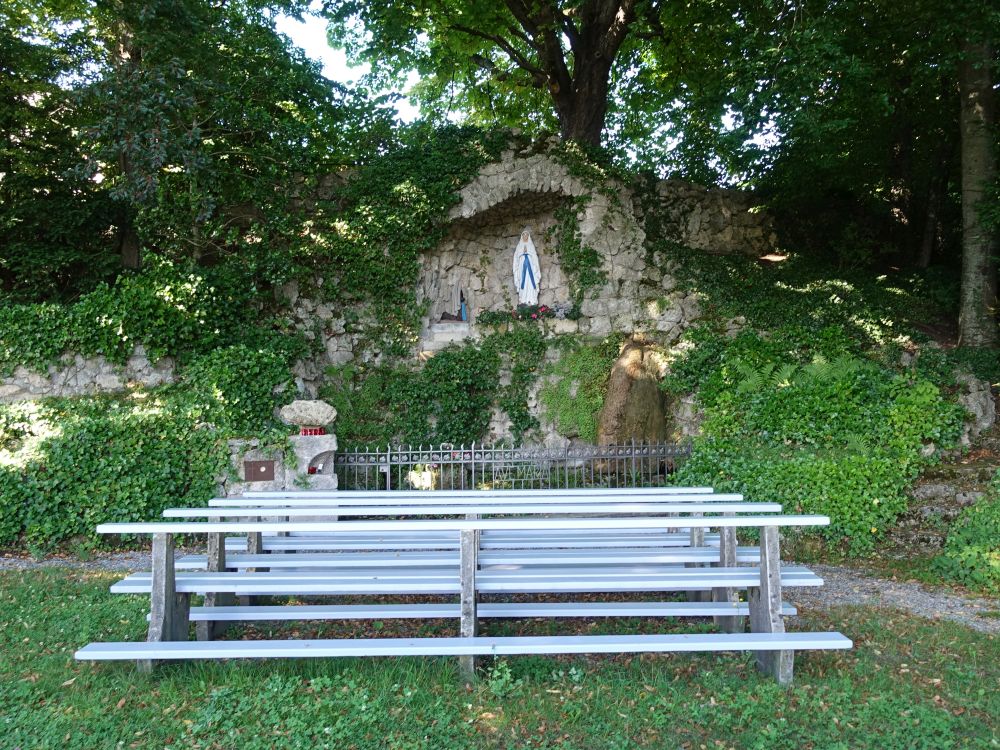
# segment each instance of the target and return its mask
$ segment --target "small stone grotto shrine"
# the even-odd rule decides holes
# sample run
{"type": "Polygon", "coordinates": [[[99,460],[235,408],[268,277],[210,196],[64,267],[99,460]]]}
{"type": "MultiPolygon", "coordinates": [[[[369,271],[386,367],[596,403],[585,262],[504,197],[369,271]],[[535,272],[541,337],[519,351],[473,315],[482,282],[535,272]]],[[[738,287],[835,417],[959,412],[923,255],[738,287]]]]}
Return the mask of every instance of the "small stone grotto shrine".
{"type": "MultiPolygon", "coordinates": [[[[649,185],[630,185],[579,170],[552,143],[505,151],[499,160],[482,168],[459,192],[459,201],[449,209],[447,233],[436,247],[422,256],[416,295],[425,312],[412,356],[424,360],[448,346],[483,338],[501,314],[540,315],[548,333],[594,341],[616,333],[625,336],[619,381],[630,383],[662,377],[666,365],[650,348],[671,346],[700,315],[698,292],[681,292],[671,270],[670,250],[678,245],[715,254],[742,254],[758,258],[774,250],[776,237],[770,218],[746,191],[707,188],[678,180],[665,180],[649,185]],[[589,263],[590,285],[581,291],[580,269],[589,263]],[[646,227],[654,224],[660,242],[649,242],[646,227]]],[[[325,357],[299,363],[296,384],[303,393],[315,395],[326,366],[375,363],[381,355],[368,346],[362,324],[349,322],[328,307],[303,297],[294,285],[284,290],[299,325],[306,330],[323,330],[325,357]]],[[[542,424],[541,440],[547,444],[568,442],[548,422],[537,399],[537,382],[527,395],[528,407],[542,424]]],[[[690,403],[664,405],[672,414],[651,421],[675,424],[674,437],[692,431],[690,403]]],[[[623,413],[619,433],[601,436],[607,442],[631,436],[658,439],[669,437],[662,430],[628,424],[623,413]]],[[[487,439],[509,439],[509,424],[496,413],[487,439]]],[[[625,410],[631,400],[627,393],[616,398],[625,410]]],[[[558,349],[550,348],[548,362],[559,357],[558,349]]]]}
{"type": "Polygon", "coordinates": [[[524,232],[529,233],[540,268],[536,303],[562,313],[573,307],[573,283],[563,266],[559,245],[566,242],[565,232],[576,230],[575,245],[595,253],[604,283],[588,292],[571,321],[562,316],[555,331],[602,336],[612,333],[656,332],[678,336],[684,322],[696,316],[696,303],[674,293],[675,281],[661,270],[670,262],[651,257],[643,225],[644,212],[655,210],[668,238],[680,244],[714,253],[766,254],[773,248],[775,237],[766,214],[752,212],[753,200],[747,192],[704,188],[677,180],[662,181],[654,187],[656,205],[645,208],[633,189],[610,181],[595,185],[572,173],[571,168],[547,152],[524,155],[508,152],[503,160],[486,166],[460,193],[461,201],[449,211],[450,230],[436,250],[423,256],[418,297],[430,306],[421,337],[421,351],[433,351],[448,343],[477,334],[476,320],[482,311],[514,310],[519,303],[518,288],[525,274],[511,265],[524,232]]]}

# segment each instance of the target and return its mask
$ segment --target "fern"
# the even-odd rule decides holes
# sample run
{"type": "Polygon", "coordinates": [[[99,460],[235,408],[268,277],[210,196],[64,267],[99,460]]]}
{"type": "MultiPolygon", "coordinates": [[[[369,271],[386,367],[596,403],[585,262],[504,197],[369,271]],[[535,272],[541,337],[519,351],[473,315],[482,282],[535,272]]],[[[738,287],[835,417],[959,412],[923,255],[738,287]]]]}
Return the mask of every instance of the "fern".
{"type": "Polygon", "coordinates": [[[861,361],[849,353],[843,353],[836,358],[831,364],[834,373],[838,379],[844,379],[856,373],[861,367],[861,361]]]}
{"type": "Polygon", "coordinates": [[[834,371],[833,367],[822,354],[817,354],[809,364],[802,367],[802,376],[805,381],[824,381],[830,379],[834,371]]]}
{"type": "Polygon", "coordinates": [[[798,371],[798,366],[793,363],[785,363],[776,369],[771,377],[771,385],[775,388],[782,388],[791,386],[795,378],[798,371]]]}
{"type": "Polygon", "coordinates": [[[845,447],[849,452],[868,455],[872,453],[872,446],[869,440],[863,435],[855,433],[850,433],[845,440],[845,447]]]}
{"type": "Polygon", "coordinates": [[[735,388],[737,395],[743,396],[762,391],[769,384],[775,365],[768,363],[758,370],[752,365],[744,361],[737,361],[735,366],[739,379],[735,388]]]}

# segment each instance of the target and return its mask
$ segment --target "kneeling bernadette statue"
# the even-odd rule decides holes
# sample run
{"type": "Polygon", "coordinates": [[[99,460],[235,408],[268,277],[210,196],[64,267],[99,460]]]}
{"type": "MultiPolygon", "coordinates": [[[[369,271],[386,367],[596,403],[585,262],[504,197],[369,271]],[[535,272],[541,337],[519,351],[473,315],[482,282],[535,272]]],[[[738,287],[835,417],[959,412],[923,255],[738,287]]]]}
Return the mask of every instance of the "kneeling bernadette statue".
{"type": "Polygon", "coordinates": [[[531,238],[530,231],[526,228],[522,232],[514,252],[513,263],[513,271],[515,287],[518,293],[518,304],[537,305],[540,282],[540,268],[538,258],[534,244],[531,238]]]}

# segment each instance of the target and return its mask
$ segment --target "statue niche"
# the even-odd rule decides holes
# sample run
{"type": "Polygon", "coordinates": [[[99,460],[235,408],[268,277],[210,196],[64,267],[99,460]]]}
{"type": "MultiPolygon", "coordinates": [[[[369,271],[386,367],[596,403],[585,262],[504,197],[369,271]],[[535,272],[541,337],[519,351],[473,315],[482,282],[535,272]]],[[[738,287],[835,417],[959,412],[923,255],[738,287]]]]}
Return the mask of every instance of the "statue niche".
{"type": "Polygon", "coordinates": [[[465,294],[465,290],[456,284],[452,284],[450,298],[445,304],[445,309],[442,313],[438,322],[468,322],[469,318],[469,313],[467,299],[465,294]]]}

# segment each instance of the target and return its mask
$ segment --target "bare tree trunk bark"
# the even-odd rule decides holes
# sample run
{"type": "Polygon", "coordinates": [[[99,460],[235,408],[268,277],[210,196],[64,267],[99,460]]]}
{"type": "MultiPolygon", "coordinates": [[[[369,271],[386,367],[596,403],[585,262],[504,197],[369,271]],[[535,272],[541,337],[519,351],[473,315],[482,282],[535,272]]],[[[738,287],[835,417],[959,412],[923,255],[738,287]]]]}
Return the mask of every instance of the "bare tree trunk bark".
{"type": "Polygon", "coordinates": [[[557,114],[560,120],[560,133],[563,140],[572,140],[589,145],[600,146],[606,118],[610,85],[610,64],[603,64],[599,62],[590,64],[585,71],[581,71],[574,77],[572,93],[561,107],[556,97],[557,114]]]}
{"type": "Polygon", "coordinates": [[[122,267],[128,269],[139,269],[141,266],[141,248],[139,238],[130,218],[126,218],[124,224],[119,231],[120,258],[122,267]]]}
{"type": "Polygon", "coordinates": [[[992,51],[990,43],[964,41],[962,47],[963,55],[959,71],[959,79],[961,100],[963,253],[959,328],[959,344],[967,346],[996,346],[998,339],[996,313],[997,294],[996,243],[994,235],[981,219],[980,210],[986,191],[997,179],[997,163],[993,148],[991,127],[994,121],[991,67],[992,51]]]}
{"type": "Polygon", "coordinates": [[[954,143],[952,139],[943,137],[935,155],[933,172],[928,184],[925,212],[920,244],[915,261],[916,268],[925,269],[929,267],[939,238],[941,227],[939,217],[944,197],[947,191],[952,159],[954,155],[954,143]]]}

